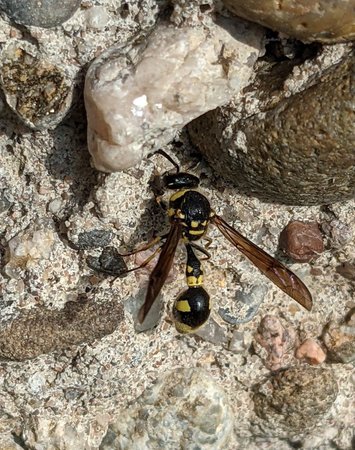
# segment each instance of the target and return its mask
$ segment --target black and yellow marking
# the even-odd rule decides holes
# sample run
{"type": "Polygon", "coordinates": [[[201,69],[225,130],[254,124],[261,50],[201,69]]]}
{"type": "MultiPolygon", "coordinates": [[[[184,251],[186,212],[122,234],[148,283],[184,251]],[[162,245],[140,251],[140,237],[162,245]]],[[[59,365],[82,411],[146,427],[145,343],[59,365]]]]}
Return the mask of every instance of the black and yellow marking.
{"type": "Polygon", "coordinates": [[[196,190],[190,189],[181,189],[170,197],[168,214],[171,221],[179,221],[183,227],[182,233],[182,237],[185,243],[198,240],[205,234],[208,226],[211,215],[211,210],[209,202],[207,198],[196,190]]]}
{"type": "MultiPolygon", "coordinates": [[[[178,164],[162,150],[156,151],[166,157],[176,167],[176,173],[164,175],[164,183],[166,188],[177,190],[170,198],[168,213],[171,225],[170,231],[165,237],[165,242],[158,249],[160,255],[157,263],[150,277],[145,301],[138,314],[139,321],[142,323],[158,295],[169,273],[179,241],[183,240],[187,250],[186,279],[188,287],[177,299],[174,304],[173,311],[177,330],[183,333],[192,332],[201,326],[208,319],[211,309],[209,296],[203,287],[203,273],[200,261],[193,252],[193,248],[204,254],[205,259],[209,259],[210,255],[205,248],[198,246],[195,242],[204,237],[210,223],[214,224],[224,236],[273,282],[278,287],[308,310],[312,309],[312,297],[309,291],[302,281],[286,267],[258,247],[238,232],[213,211],[207,198],[195,189],[199,186],[199,178],[191,174],[180,172],[178,164]]],[[[139,267],[144,267],[145,262],[139,267]]]]}
{"type": "Polygon", "coordinates": [[[205,290],[202,285],[203,281],[203,272],[201,262],[195,254],[191,245],[186,243],[187,258],[186,275],[188,289],[182,293],[174,303],[173,314],[175,321],[175,325],[177,330],[182,333],[189,333],[194,331],[205,323],[209,316],[210,312],[210,302],[208,293],[205,290]]]}
{"type": "Polygon", "coordinates": [[[210,313],[210,300],[209,295],[202,286],[198,286],[194,287],[190,287],[180,295],[174,304],[173,311],[173,315],[176,329],[181,333],[189,333],[194,331],[203,325],[208,320],[210,313]],[[189,310],[187,311],[187,305],[189,306],[189,310]]]}
{"type": "Polygon", "coordinates": [[[200,260],[196,256],[191,245],[187,243],[186,246],[187,256],[186,275],[187,285],[190,287],[201,286],[203,283],[203,272],[200,260]]]}

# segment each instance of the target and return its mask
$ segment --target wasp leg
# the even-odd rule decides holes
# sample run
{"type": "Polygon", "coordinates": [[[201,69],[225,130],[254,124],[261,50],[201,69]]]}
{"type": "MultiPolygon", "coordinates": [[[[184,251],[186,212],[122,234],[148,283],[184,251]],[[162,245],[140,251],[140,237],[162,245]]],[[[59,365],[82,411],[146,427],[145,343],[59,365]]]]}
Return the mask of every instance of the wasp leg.
{"type": "Polygon", "coordinates": [[[210,237],[206,236],[205,237],[204,235],[203,240],[207,241],[206,246],[205,244],[205,248],[209,248],[211,244],[213,241],[210,237]]]}
{"type": "MultiPolygon", "coordinates": [[[[129,269],[121,273],[120,274],[119,276],[141,269],[148,265],[151,260],[154,259],[157,254],[161,251],[163,244],[155,250],[148,258],[143,261],[143,263],[138,266],[131,269],[129,269]]],[[[143,251],[143,249],[142,249],[138,251],[143,251]]]]}
{"type": "Polygon", "coordinates": [[[159,154],[166,158],[175,168],[176,169],[176,173],[178,173],[180,172],[180,168],[177,162],[173,160],[171,156],[167,154],[164,150],[160,149],[158,150],[153,152],[148,155],[148,158],[156,154],[159,154]]]}
{"type": "Polygon", "coordinates": [[[209,260],[211,257],[211,255],[204,247],[200,246],[193,242],[190,242],[190,245],[197,250],[205,255],[205,258],[201,258],[201,260],[209,260]]]}
{"type": "Polygon", "coordinates": [[[148,250],[150,248],[154,246],[154,245],[167,238],[168,234],[164,234],[166,235],[156,237],[149,242],[143,246],[130,252],[126,253],[119,253],[119,256],[125,257],[134,255],[142,251],[148,250]]]}

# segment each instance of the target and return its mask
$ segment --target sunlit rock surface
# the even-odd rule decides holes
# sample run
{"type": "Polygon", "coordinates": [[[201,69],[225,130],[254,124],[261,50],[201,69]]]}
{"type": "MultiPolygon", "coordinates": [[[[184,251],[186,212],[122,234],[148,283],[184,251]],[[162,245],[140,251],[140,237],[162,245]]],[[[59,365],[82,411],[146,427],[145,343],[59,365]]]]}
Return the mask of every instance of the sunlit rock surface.
{"type": "Polygon", "coordinates": [[[134,41],[125,45],[118,45],[109,49],[97,58],[88,70],[85,87],[85,99],[88,121],[88,146],[96,168],[103,171],[110,172],[127,168],[136,164],[151,151],[159,148],[169,142],[179,130],[191,120],[212,109],[224,104],[235,94],[248,84],[252,75],[253,65],[260,53],[263,31],[257,26],[238,20],[219,18],[215,24],[212,20],[209,26],[175,28],[166,24],[160,24],[146,40],[134,41]]]}
{"type": "Polygon", "coordinates": [[[199,448],[207,450],[217,450],[225,448],[233,426],[233,415],[224,392],[214,381],[212,377],[203,371],[196,369],[177,369],[163,376],[148,390],[126,411],[118,416],[116,421],[110,427],[100,447],[102,450],[121,449],[133,450],[167,448],[167,449],[180,448],[191,450],[199,448]]]}
{"type": "Polygon", "coordinates": [[[355,10],[353,0],[336,0],[330,2],[326,0],[291,0],[284,2],[272,0],[265,0],[261,1],[253,0],[223,0],[224,4],[232,11],[239,16],[256,22],[273,29],[305,41],[318,41],[326,43],[330,43],[353,39],[355,38],[355,10]]]}

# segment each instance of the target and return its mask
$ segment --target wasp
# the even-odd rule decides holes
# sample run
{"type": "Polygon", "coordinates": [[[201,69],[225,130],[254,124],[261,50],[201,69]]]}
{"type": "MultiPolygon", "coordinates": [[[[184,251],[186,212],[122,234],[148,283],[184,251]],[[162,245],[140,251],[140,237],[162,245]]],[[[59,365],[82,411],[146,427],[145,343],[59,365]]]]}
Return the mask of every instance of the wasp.
{"type": "MultiPolygon", "coordinates": [[[[141,324],[147,315],[162,288],[171,269],[178,244],[182,240],[185,245],[187,254],[186,271],[187,288],[175,301],[173,307],[173,313],[176,329],[182,333],[190,333],[202,326],[209,319],[211,304],[209,295],[203,286],[203,271],[201,262],[194,250],[204,253],[209,258],[210,254],[196,243],[205,236],[210,224],[215,225],[224,236],[266,276],[277,286],[306,309],[310,311],[312,307],[312,297],[307,287],[293,272],[237,231],[212,210],[208,199],[197,189],[200,182],[199,178],[189,173],[181,172],[178,165],[164,151],[158,151],[173,163],[176,169],[176,173],[168,173],[163,176],[163,185],[167,188],[176,191],[170,197],[167,211],[170,223],[170,231],[164,236],[151,242],[165,241],[159,248],[160,253],[157,263],[150,275],[144,303],[138,312],[138,319],[141,324]]],[[[145,249],[149,248],[153,244],[148,244],[145,249]]],[[[139,268],[143,266],[148,262],[144,262],[139,268]]]]}

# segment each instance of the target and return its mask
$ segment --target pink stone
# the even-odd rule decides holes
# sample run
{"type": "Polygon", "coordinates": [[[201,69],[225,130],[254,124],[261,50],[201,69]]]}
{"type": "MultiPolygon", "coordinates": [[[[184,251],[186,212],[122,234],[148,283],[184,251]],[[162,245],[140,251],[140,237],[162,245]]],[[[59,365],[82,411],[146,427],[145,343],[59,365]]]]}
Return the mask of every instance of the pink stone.
{"type": "Polygon", "coordinates": [[[256,341],[266,350],[267,355],[264,361],[266,367],[274,371],[289,366],[293,358],[293,350],[296,344],[297,338],[296,332],[293,328],[284,326],[276,316],[266,315],[261,321],[255,336],[256,341]]]}
{"type": "Polygon", "coordinates": [[[316,365],[320,364],[324,362],[326,358],[326,354],[321,347],[315,340],[311,339],[307,339],[297,348],[295,355],[297,359],[305,359],[307,363],[312,365],[316,365]]]}

